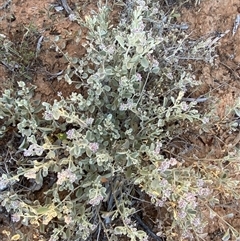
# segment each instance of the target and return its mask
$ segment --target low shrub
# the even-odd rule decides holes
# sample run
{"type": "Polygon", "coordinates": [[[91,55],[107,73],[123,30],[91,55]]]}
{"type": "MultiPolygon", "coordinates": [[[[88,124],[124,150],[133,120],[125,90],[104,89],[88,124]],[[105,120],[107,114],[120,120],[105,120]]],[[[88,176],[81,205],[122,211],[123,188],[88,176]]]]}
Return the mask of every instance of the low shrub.
{"type": "Polygon", "coordinates": [[[209,176],[190,165],[185,165],[184,161],[166,148],[170,142],[188,130],[181,129],[190,125],[207,125],[207,117],[198,114],[198,101],[185,101],[184,97],[189,90],[199,84],[191,72],[191,64],[186,64],[186,60],[195,59],[213,63],[214,55],[214,46],[209,46],[209,41],[199,40],[191,42],[181,26],[173,23],[174,13],[168,15],[162,10],[157,1],[131,0],[124,8],[118,25],[111,25],[109,18],[110,7],[99,3],[99,9],[83,20],[76,16],[75,20],[88,29],[87,40],[83,43],[87,53],[79,59],[65,54],[70,63],[62,78],[70,84],[75,84],[78,90],[65,98],[59,93],[53,104],[36,102],[32,100],[34,86],[28,86],[23,82],[19,82],[19,91],[7,89],[1,97],[0,116],[2,120],[1,131],[2,139],[8,134],[10,125],[15,128],[15,144],[16,152],[11,152],[12,160],[2,160],[1,193],[0,198],[1,204],[11,215],[12,221],[35,226],[51,235],[48,240],[119,240],[123,237],[133,240],[147,240],[151,235],[157,240],[167,240],[200,239],[204,237],[205,222],[201,212],[201,207],[213,199],[213,182],[209,176]],[[155,210],[164,210],[164,215],[159,222],[157,234],[142,225],[140,218],[142,214],[144,201],[155,210]],[[39,198],[38,192],[44,192],[44,197],[39,198]],[[28,195],[29,190],[33,195],[28,195]],[[163,224],[167,221],[168,226],[163,224]]]}

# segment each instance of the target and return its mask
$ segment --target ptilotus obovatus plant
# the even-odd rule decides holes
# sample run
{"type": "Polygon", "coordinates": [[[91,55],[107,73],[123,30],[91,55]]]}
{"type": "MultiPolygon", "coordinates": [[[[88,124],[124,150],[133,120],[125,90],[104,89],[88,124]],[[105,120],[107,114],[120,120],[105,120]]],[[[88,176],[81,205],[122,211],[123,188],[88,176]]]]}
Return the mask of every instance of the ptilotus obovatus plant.
{"type": "Polygon", "coordinates": [[[214,48],[210,48],[208,54],[203,51],[206,46],[204,41],[189,42],[186,33],[180,28],[174,28],[172,15],[167,16],[161,9],[158,2],[134,0],[126,4],[117,25],[112,25],[109,16],[110,7],[100,3],[98,11],[82,19],[75,17],[80,26],[89,29],[83,45],[86,49],[86,54],[79,59],[65,54],[70,63],[61,79],[75,85],[79,89],[65,98],[59,92],[58,99],[51,103],[41,103],[36,110],[29,96],[21,93],[29,90],[24,83],[19,82],[19,98],[11,99],[14,94],[7,91],[2,97],[1,118],[7,120],[1,130],[2,135],[9,124],[16,125],[22,138],[17,155],[21,155],[19,160],[14,162],[14,167],[1,174],[1,204],[11,215],[13,222],[21,222],[26,225],[33,225],[50,234],[47,240],[118,240],[122,237],[126,237],[130,240],[147,240],[151,236],[158,240],[172,240],[188,238],[201,237],[205,224],[199,211],[202,203],[210,196],[209,180],[190,166],[185,167],[183,161],[166,150],[167,144],[176,137],[182,134],[181,123],[206,123],[207,119],[200,116],[197,110],[198,102],[184,99],[188,89],[198,84],[191,72],[191,66],[183,65],[182,60],[192,57],[211,62],[214,48]],[[164,209],[166,214],[163,220],[158,220],[158,230],[152,230],[145,224],[141,217],[144,211],[144,202],[156,210],[164,209]],[[43,191],[44,198],[32,200],[26,194],[26,189],[34,193],[43,191]],[[162,225],[166,217],[171,224],[166,228],[162,225]],[[13,111],[15,116],[10,119],[13,111]]]}

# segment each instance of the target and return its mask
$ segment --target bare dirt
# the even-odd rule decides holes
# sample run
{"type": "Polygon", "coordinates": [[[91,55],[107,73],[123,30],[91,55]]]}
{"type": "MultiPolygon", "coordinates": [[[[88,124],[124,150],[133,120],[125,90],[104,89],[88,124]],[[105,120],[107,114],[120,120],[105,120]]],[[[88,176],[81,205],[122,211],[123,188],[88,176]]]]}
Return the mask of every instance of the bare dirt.
{"type": "MultiPolygon", "coordinates": [[[[195,72],[198,78],[201,82],[200,88],[194,93],[196,97],[203,94],[210,93],[211,98],[209,102],[204,104],[204,108],[212,110],[212,127],[207,134],[197,136],[198,138],[191,136],[188,138],[199,147],[187,155],[189,158],[195,155],[203,161],[206,159],[216,159],[220,158],[228,152],[229,153],[231,148],[239,144],[239,136],[238,132],[232,133],[229,129],[226,120],[233,119],[233,112],[230,111],[233,107],[236,100],[240,94],[240,28],[233,36],[233,29],[235,20],[240,11],[240,4],[238,0],[225,1],[221,0],[216,1],[206,0],[201,3],[198,7],[182,10],[181,20],[188,23],[190,26],[189,34],[194,38],[206,36],[213,36],[213,38],[225,34],[219,41],[217,49],[218,57],[213,66],[198,62],[195,66],[195,72]]],[[[239,204],[238,200],[222,200],[221,205],[214,210],[221,217],[225,217],[230,213],[234,215],[230,218],[222,218],[230,224],[239,232],[240,228],[239,204]]],[[[207,222],[209,223],[207,230],[208,235],[204,240],[208,241],[213,240],[221,240],[227,225],[219,218],[215,217],[207,222]]],[[[208,211],[203,210],[203,213],[208,211]]]]}
{"type": "MultiPolygon", "coordinates": [[[[208,93],[211,99],[201,106],[213,112],[212,128],[206,134],[199,134],[196,127],[196,133],[185,136],[186,140],[199,148],[190,149],[181,156],[186,160],[193,162],[197,160],[191,157],[195,155],[199,160],[222,158],[235,145],[239,143],[239,133],[230,132],[225,121],[234,117],[231,111],[236,99],[240,94],[240,28],[233,37],[232,31],[236,17],[240,12],[240,0],[202,0],[199,6],[181,9],[181,18],[177,21],[186,23],[190,26],[189,32],[191,39],[210,36],[216,37],[226,33],[218,42],[217,52],[218,56],[213,66],[205,63],[193,63],[195,75],[201,82],[201,86],[195,91],[191,97],[196,97],[208,93]]],[[[22,59],[22,63],[25,73],[38,88],[35,98],[52,103],[58,92],[62,92],[63,96],[67,96],[73,91],[77,91],[74,87],[69,85],[63,80],[58,80],[56,74],[67,68],[66,53],[70,56],[81,56],[86,52],[81,44],[85,41],[85,29],[79,30],[79,25],[69,20],[68,15],[64,10],[57,12],[54,7],[57,1],[49,0],[15,0],[11,1],[0,0],[0,34],[4,34],[9,40],[17,46],[22,46],[23,41],[27,39],[29,44],[28,49],[34,52],[33,56],[25,56],[31,59],[31,65],[25,65],[22,59]],[[43,35],[40,51],[36,56],[36,44],[43,35]],[[55,39],[58,34],[62,36],[56,44],[55,39]],[[73,36],[78,36],[79,42],[73,41],[73,36]]],[[[0,240],[8,240],[5,230],[13,232],[17,229],[24,233],[29,233],[29,240],[44,240],[37,230],[13,225],[5,214],[0,214],[0,240]]],[[[235,200],[223,200],[220,206],[216,207],[215,211],[222,217],[232,212],[234,216],[226,220],[240,233],[240,224],[239,203],[235,200]]],[[[18,74],[18,68],[12,69],[0,63],[0,91],[27,77],[18,74]],[[9,75],[13,81],[9,83],[9,75]]],[[[206,230],[207,236],[204,240],[220,241],[226,227],[220,219],[216,217],[208,221],[210,224],[206,230]]],[[[83,17],[97,7],[95,1],[81,1],[69,1],[69,6],[83,17]]],[[[161,213],[154,210],[146,210],[149,220],[161,219],[161,213]]],[[[114,21],[118,16],[115,11],[112,17],[114,21]]],[[[157,227],[151,227],[156,232],[157,227]]],[[[203,209],[203,214],[208,211],[203,209]]]]}

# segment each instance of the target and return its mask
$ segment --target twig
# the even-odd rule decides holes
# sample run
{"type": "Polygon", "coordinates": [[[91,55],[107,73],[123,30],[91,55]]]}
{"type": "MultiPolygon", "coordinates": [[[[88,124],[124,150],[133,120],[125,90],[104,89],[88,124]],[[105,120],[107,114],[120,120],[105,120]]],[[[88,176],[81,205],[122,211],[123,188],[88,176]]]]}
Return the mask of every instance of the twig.
{"type": "Polygon", "coordinates": [[[36,52],[36,58],[39,52],[40,52],[41,44],[43,40],[44,36],[43,35],[38,39],[37,43],[36,52]]]}
{"type": "Polygon", "coordinates": [[[221,64],[225,67],[233,74],[235,78],[240,79],[240,76],[235,72],[237,71],[235,71],[230,67],[224,63],[222,62],[219,63],[221,64]]]}
{"type": "Polygon", "coordinates": [[[194,102],[201,103],[202,102],[206,102],[204,101],[208,100],[208,98],[182,98],[183,101],[194,102]]]}
{"type": "MultiPolygon", "coordinates": [[[[222,38],[230,32],[230,30],[226,30],[226,31],[218,36],[211,40],[211,43],[210,41],[207,47],[209,48],[213,46],[214,44],[215,46],[215,42],[216,43],[222,38]]],[[[208,40],[207,41],[208,43],[208,40]]]]}
{"type": "Polygon", "coordinates": [[[150,229],[141,219],[137,214],[134,214],[133,217],[139,224],[147,233],[149,235],[157,241],[164,241],[164,239],[162,239],[162,238],[158,236],[150,230],[150,229]]]}
{"type": "Polygon", "coordinates": [[[234,36],[235,35],[240,24],[240,14],[237,14],[234,24],[234,26],[232,32],[232,36],[234,36]]]}
{"type": "Polygon", "coordinates": [[[61,0],[61,4],[65,10],[69,15],[72,14],[73,14],[73,12],[71,8],[69,6],[67,2],[67,0],[61,0]]]}
{"type": "Polygon", "coordinates": [[[47,76],[47,80],[50,80],[56,78],[62,74],[63,74],[64,70],[62,70],[56,73],[50,73],[49,71],[45,70],[41,70],[38,72],[43,73],[45,73],[47,76]]]}
{"type": "Polygon", "coordinates": [[[51,73],[47,71],[46,71],[48,75],[49,75],[51,76],[47,79],[49,80],[53,79],[61,75],[64,71],[65,70],[62,70],[56,73],[51,73]]]}

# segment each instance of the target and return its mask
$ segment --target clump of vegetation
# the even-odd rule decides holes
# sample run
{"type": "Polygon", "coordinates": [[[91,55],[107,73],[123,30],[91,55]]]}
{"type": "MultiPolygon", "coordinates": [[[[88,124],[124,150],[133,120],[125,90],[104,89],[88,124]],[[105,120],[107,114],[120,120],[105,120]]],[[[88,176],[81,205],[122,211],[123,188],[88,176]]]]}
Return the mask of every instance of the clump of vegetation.
{"type": "Polygon", "coordinates": [[[8,39],[5,35],[1,34],[0,37],[0,54],[1,64],[5,66],[8,71],[11,75],[12,82],[23,80],[28,80],[30,81],[33,77],[34,73],[34,69],[36,65],[37,61],[36,44],[37,40],[39,37],[39,33],[33,25],[27,26],[20,26],[20,30],[13,34],[15,39],[16,37],[19,41],[14,43],[8,39]]]}
{"type": "MultiPolygon", "coordinates": [[[[78,59],[65,55],[70,62],[63,78],[70,84],[76,84],[78,91],[65,98],[59,93],[59,99],[52,104],[31,101],[34,87],[29,87],[23,82],[19,82],[19,92],[10,89],[6,90],[1,99],[0,116],[2,120],[1,137],[6,136],[10,125],[16,128],[14,140],[18,140],[17,150],[12,155],[11,161],[2,160],[0,184],[1,192],[0,198],[1,204],[11,215],[13,222],[21,222],[26,225],[33,225],[50,234],[49,241],[62,240],[119,240],[125,236],[130,240],[147,240],[151,236],[158,240],[203,240],[205,235],[204,230],[206,223],[201,211],[202,206],[209,208],[209,212],[213,213],[211,208],[218,201],[213,192],[219,185],[223,187],[236,186],[238,182],[222,177],[221,164],[208,166],[199,164],[198,168],[190,164],[186,165],[176,154],[167,150],[168,143],[183,133],[182,127],[188,123],[196,125],[207,125],[207,118],[199,114],[197,108],[197,101],[186,102],[183,98],[189,89],[199,84],[191,73],[191,66],[181,63],[187,59],[198,59],[213,63],[214,47],[208,48],[207,41],[188,41],[186,33],[172,22],[173,15],[166,16],[156,1],[133,0],[128,3],[117,26],[111,25],[108,16],[110,9],[105,5],[99,5],[99,12],[87,17],[83,20],[76,18],[78,22],[89,30],[85,44],[86,56],[78,59]],[[158,222],[158,233],[146,228],[141,221],[144,209],[142,202],[156,210],[164,210],[164,215],[158,222]],[[44,198],[32,200],[25,192],[30,190],[34,194],[45,187],[44,198]],[[214,179],[209,173],[215,173],[214,179]]],[[[238,233],[229,226],[231,232],[237,237],[238,233]]],[[[228,188],[229,196],[232,191],[228,188]]]]}

